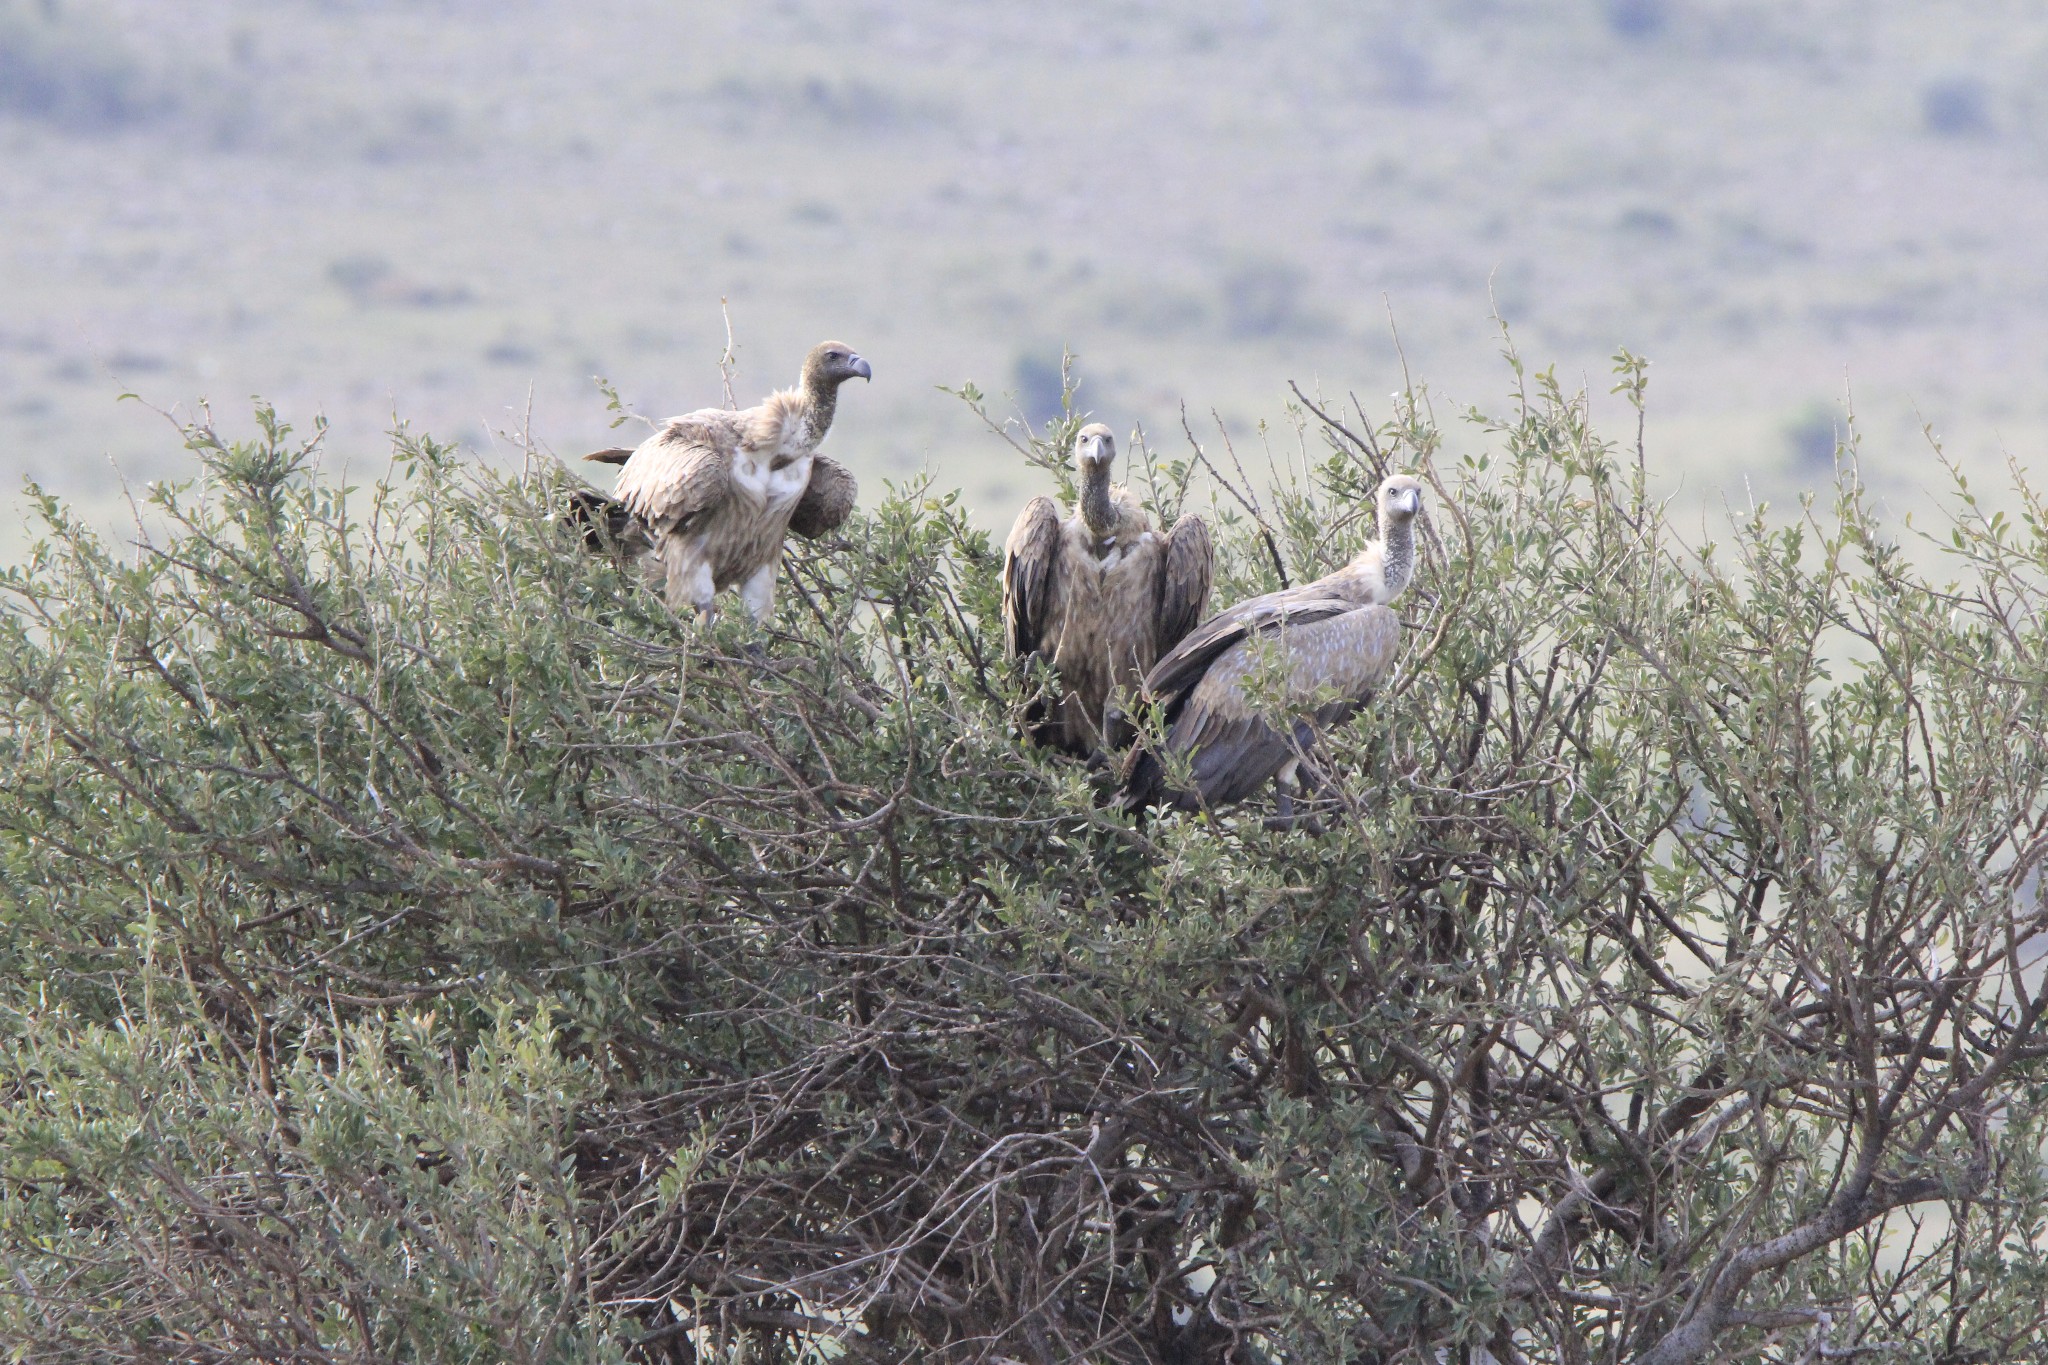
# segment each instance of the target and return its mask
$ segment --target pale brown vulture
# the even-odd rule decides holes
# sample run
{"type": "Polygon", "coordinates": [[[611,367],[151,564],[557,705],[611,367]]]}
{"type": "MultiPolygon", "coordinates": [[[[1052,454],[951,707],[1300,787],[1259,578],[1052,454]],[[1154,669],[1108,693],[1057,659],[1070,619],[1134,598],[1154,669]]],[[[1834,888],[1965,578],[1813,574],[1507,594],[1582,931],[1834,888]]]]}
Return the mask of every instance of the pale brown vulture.
{"type": "Polygon", "coordinates": [[[1135,497],[1110,481],[1116,445],[1110,428],[1096,422],[1080,430],[1074,452],[1082,491],[1077,509],[1063,519],[1052,498],[1035,497],[1020,513],[1005,546],[1003,607],[1006,652],[1012,660],[1042,659],[1059,679],[1058,695],[1034,697],[1026,708],[1025,731],[1038,742],[1081,756],[1128,743],[1133,730],[1114,700],[1119,689],[1134,699],[1147,670],[1202,618],[1211,585],[1213,556],[1208,530],[1200,518],[1187,513],[1163,536],[1135,497]]]}
{"type": "Polygon", "coordinates": [[[703,409],[673,418],[637,448],[597,451],[585,459],[622,465],[612,500],[591,492],[577,495],[570,514],[592,547],[650,557],[671,609],[711,613],[715,594],[737,584],[742,602],[756,620],[766,619],[772,608],[777,567],[787,531],[812,539],[840,526],[852,509],[858,488],[849,470],[816,452],[833,421],[839,386],[851,377],[872,378],[869,363],[842,343],[827,341],[810,350],[797,388],[775,392],[758,405],[745,410],[703,409]]]}
{"type": "Polygon", "coordinates": [[[1389,606],[1409,584],[1415,563],[1413,521],[1421,508],[1422,484],[1399,474],[1384,480],[1377,493],[1380,536],[1344,567],[1311,583],[1243,601],[1198,626],[1150,670],[1144,695],[1163,710],[1168,751],[1189,756],[1193,790],[1168,790],[1166,765],[1158,754],[1140,749],[1126,765],[1122,805],[1130,811],[1165,802],[1186,810],[1220,807],[1243,799],[1276,779],[1282,817],[1292,813],[1292,793],[1302,784],[1301,761],[1319,733],[1343,721],[1367,704],[1394,664],[1400,637],[1400,620],[1389,606]]]}

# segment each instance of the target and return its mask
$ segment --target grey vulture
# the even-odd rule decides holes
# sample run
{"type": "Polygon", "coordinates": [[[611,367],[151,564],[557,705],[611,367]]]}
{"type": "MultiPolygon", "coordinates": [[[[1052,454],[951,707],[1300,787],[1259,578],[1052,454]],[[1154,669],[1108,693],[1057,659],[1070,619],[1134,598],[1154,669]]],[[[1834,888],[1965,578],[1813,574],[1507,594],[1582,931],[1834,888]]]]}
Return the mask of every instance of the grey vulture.
{"type": "Polygon", "coordinates": [[[1201,619],[1211,589],[1213,558],[1209,532],[1200,517],[1186,513],[1162,536],[1135,496],[1110,481],[1117,446],[1108,426],[1095,422],[1079,431],[1074,454],[1081,490],[1078,508],[1063,518],[1051,497],[1034,497],[1019,515],[1004,548],[1003,601],[1006,653],[1013,661],[1043,660],[1058,679],[1058,694],[1034,696],[1026,705],[1025,731],[1036,742],[1082,757],[1129,743],[1133,730],[1115,700],[1119,692],[1135,698],[1147,670],[1201,619]]]}
{"type": "Polygon", "coordinates": [[[809,351],[797,387],[772,393],[757,406],[743,410],[703,409],[673,418],[637,448],[596,451],[586,460],[622,465],[612,499],[593,493],[577,494],[570,514],[593,549],[611,549],[642,560],[663,584],[668,605],[679,613],[687,605],[708,616],[718,593],[736,584],[743,604],[757,622],[771,614],[778,562],[787,532],[813,539],[841,525],[853,508],[858,486],[849,470],[816,452],[833,421],[839,386],[854,376],[871,379],[871,365],[843,343],[827,341],[809,351]]]}
{"type": "Polygon", "coordinates": [[[1381,483],[1377,497],[1380,537],[1339,570],[1313,582],[1243,601],[1201,624],[1155,664],[1145,680],[1145,696],[1163,711],[1168,752],[1189,756],[1193,791],[1168,789],[1166,764],[1157,753],[1138,749],[1126,765],[1121,803],[1129,811],[1164,803],[1189,811],[1242,801],[1270,780],[1277,781],[1281,816],[1292,814],[1292,791],[1301,784],[1300,763],[1319,733],[1346,720],[1369,701],[1394,664],[1400,637],[1400,621],[1390,606],[1412,579],[1415,560],[1413,523],[1422,506],[1422,485],[1412,477],[1397,474],[1381,483]]]}

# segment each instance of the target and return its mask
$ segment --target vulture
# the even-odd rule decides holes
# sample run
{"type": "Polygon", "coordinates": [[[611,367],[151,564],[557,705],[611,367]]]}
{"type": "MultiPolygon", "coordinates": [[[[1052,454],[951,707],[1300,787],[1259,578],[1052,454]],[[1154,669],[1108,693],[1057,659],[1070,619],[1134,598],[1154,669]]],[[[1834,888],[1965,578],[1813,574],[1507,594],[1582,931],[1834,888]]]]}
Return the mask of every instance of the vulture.
{"type": "Polygon", "coordinates": [[[596,451],[586,460],[622,465],[612,498],[592,492],[576,494],[569,515],[591,547],[640,558],[664,586],[666,601],[678,613],[688,605],[709,616],[716,594],[736,584],[743,604],[757,622],[771,612],[777,567],[786,532],[813,539],[841,525],[853,508],[858,484],[843,466],[815,452],[833,422],[839,386],[854,376],[872,380],[870,364],[843,343],[827,341],[809,351],[797,387],[772,393],[757,406],[744,410],[704,409],[673,418],[637,448],[596,451]]]}
{"type": "Polygon", "coordinates": [[[1201,518],[1187,513],[1162,536],[1134,495],[1110,482],[1116,442],[1108,426],[1095,422],[1079,431],[1074,453],[1081,489],[1078,509],[1063,518],[1051,497],[1035,497],[1020,513],[1006,543],[1003,573],[1003,611],[1006,654],[1013,660],[1043,659],[1059,680],[1058,695],[1036,697],[1026,706],[1025,731],[1034,741],[1081,757],[1129,743],[1133,729],[1113,701],[1119,689],[1135,697],[1147,670],[1202,618],[1211,586],[1213,558],[1209,533],[1201,518]]]}
{"type": "Polygon", "coordinates": [[[1313,582],[1243,601],[1201,624],[1153,666],[1145,681],[1145,698],[1164,712],[1166,750],[1190,757],[1193,791],[1168,790],[1165,764],[1160,755],[1140,748],[1127,761],[1120,804],[1130,812],[1163,802],[1184,810],[1220,807],[1244,799],[1273,778],[1282,819],[1292,817],[1292,792],[1302,786],[1301,760],[1319,732],[1345,720],[1366,704],[1392,668],[1400,637],[1400,621],[1390,606],[1411,581],[1415,560],[1413,522],[1421,508],[1422,485],[1412,477],[1397,474],[1381,483],[1377,497],[1380,537],[1342,568],[1313,582]],[[1257,696],[1277,682],[1281,709],[1295,719],[1282,731],[1261,711],[1257,696]]]}

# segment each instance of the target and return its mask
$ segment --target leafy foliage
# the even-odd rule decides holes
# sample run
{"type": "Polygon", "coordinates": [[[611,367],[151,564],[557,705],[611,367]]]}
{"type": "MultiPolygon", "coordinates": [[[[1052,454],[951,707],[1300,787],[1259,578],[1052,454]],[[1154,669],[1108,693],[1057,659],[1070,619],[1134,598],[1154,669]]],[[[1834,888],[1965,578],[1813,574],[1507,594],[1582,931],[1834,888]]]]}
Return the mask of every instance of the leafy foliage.
{"type": "MultiPolygon", "coordinates": [[[[392,473],[368,490],[340,487],[267,411],[250,442],[192,428],[201,481],[154,494],[159,533],[127,556],[41,497],[45,540],[3,580],[0,997],[0,1337],[33,1361],[727,1360],[1688,1361],[1885,1350],[1912,1361],[2010,1360],[2043,1332],[2041,860],[2048,843],[2042,595],[2048,509],[2021,483],[2016,522],[1960,494],[1946,540],[1910,554],[1887,538],[1846,469],[1833,508],[1733,527],[1727,547],[1684,550],[1643,495],[1639,463],[1587,429],[1584,401],[1539,374],[1507,418],[1472,416],[1473,454],[1450,457],[1420,391],[1380,424],[1303,396],[1273,507],[1228,519],[1218,600],[1327,569],[1371,533],[1363,499],[1390,464],[1426,475],[1437,526],[1397,680],[1362,721],[1333,736],[1324,833],[1268,831],[1259,811],[1133,825],[1105,809],[1100,777],[1012,742],[1015,687],[995,647],[996,557],[951,494],[895,488],[838,543],[796,546],[774,627],[679,622],[555,523],[571,480],[551,463],[501,478],[402,432],[392,473]]],[[[1622,392],[1643,402],[1643,362],[1621,356],[1622,392]]]]}

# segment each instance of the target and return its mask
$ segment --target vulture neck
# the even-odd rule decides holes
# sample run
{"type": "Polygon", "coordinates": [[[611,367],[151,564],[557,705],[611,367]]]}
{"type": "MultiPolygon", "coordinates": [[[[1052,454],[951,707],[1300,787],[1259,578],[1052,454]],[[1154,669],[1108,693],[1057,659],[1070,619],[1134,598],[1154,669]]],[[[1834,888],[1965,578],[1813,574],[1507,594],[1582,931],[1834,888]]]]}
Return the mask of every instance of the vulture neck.
{"type": "Polygon", "coordinates": [[[1389,602],[1405,589],[1412,575],[1414,563],[1413,516],[1390,518],[1383,515],[1381,519],[1381,568],[1389,602]]]}
{"type": "Polygon", "coordinates": [[[1100,553],[1117,532],[1120,520],[1110,496],[1110,471],[1108,461],[1085,468],[1080,504],[1081,517],[1096,542],[1095,548],[1100,553]]]}
{"type": "Polygon", "coordinates": [[[800,384],[805,396],[805,413],[802,443],[805,450],[814,451],[828,432],[835,414],[838,383],[824,374],[821,368],[815,369],[807,367],[800,384]]]}

